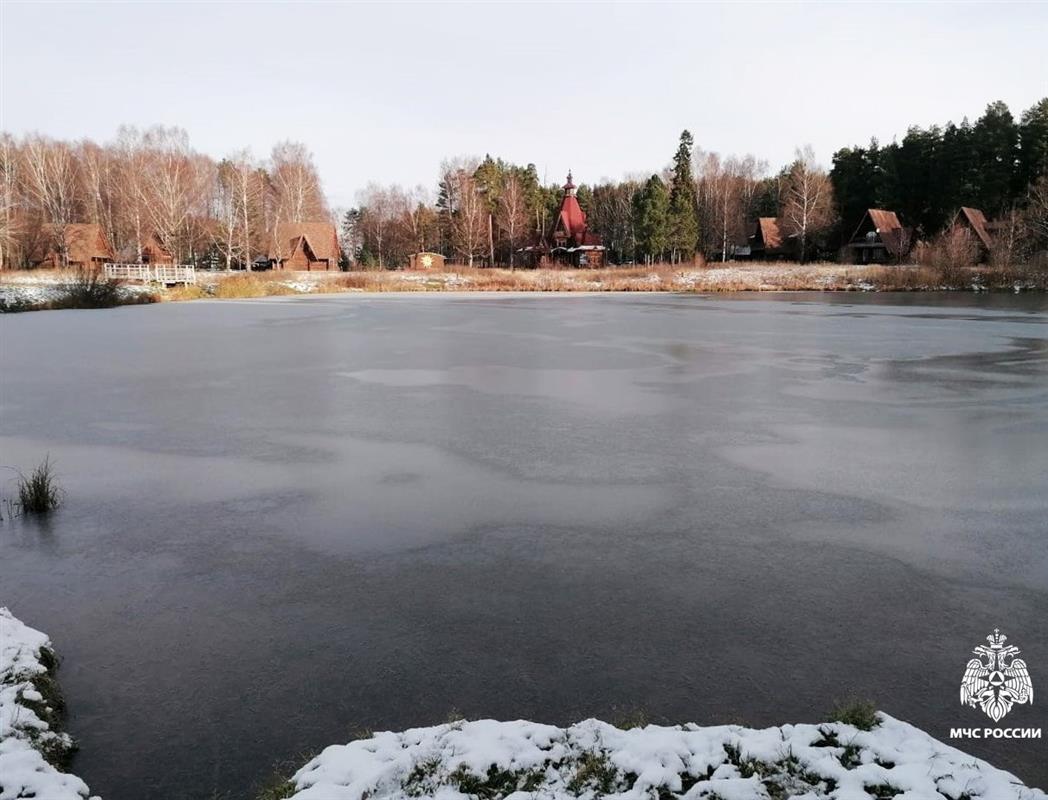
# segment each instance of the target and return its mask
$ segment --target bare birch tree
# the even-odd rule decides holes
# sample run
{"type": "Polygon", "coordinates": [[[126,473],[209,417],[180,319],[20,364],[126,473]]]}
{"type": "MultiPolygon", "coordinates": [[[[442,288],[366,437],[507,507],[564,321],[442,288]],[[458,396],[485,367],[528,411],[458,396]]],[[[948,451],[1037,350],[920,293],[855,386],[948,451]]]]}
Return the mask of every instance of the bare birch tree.
{"type": "Polygon", "coordinates": [[[26,138],[22,146],[23,168],[29,194],[41,211],[48,226],[50,245],[59,256],[63,266],[68,263],[67,241],[66,234],[68,226],[77,219],[78,166],[71,147],[67,143],[54,140],[35,134],[26,138]]]}
{"type": "Polygon", "coordinates": [[[207,178],[189,146],[188,137],[182,129],[156,127],[146,133],[145,140],[148,156],[145,165],[145,190],[147,194],[147,210],[152,229],[163,245],[180,261],[186,251],[191,249],[191,237],[190,224],[205,194],[207,178]]]}
{"type": "Polygon", "coordinates": [[[803,263],[807,258],[809,241],[812,235],[822,232],[832,223],[834,213],[833,206],[832,186],[828,174],[816,164],[812,147],[808,145],[796,151],[796,159],[789,170],[783,192],[783,206],[782,213],[787,235],[796,236],[799,242],[800,259],[803,263]]]}
{"type": "Polygon", "coordinates": [[[526,194],[522,183],[518,176],[511,172],[507,177],[498,200],[497,217],[499,226],[505,235],[508,245],[509,252],[508,259],[510,269],[514,269],[514,258],[515,252],[529,221],[529,214],[526,194]]]}
{"type": "Polygon", "coordinates": [[[14,252],[17,246],[19,229],[18,213],[18,193],[16,184],[18,176],[18,150],[13,137],[6,133],[0,133],[0,270],[14,265],[14,252]]]}
{"type": "Polygon", "coordinates": [[[475,179],[472,172],[462,169],[455,173],[452,180],[456,188],[458,206],[452,218],[452,244],[456,251],[466,260],[467,266],[473,267],[475,258],[485,252],[488,238],[487,222],[489,209],[488,204],[475,179]]]}
{"type": "Polygon", "coordinates": [[[305,222],[325,219],[329,214],[322,194],[320,179],[311,154],[303,144],[286,140],[274,146],[271,157],[270,173],[275,196],[278,222],[305,222]]]}

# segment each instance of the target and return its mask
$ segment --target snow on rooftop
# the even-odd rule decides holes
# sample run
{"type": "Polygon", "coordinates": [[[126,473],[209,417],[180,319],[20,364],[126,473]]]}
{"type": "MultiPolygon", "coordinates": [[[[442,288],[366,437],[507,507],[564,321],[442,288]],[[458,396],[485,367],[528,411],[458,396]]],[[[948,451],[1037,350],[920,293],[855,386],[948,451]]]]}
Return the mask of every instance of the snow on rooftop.
{"type": "Polygon", "coordinates": [[[774,797],[832,798],[836,800],[867,800],[889,794],[912,800],[1043,800],[1048,794],[1024,786],[1016,777],[945,744],[905,722],[880,713],[878,726],[867,732],[843,723],[799,724],[757,730],[736,726],[652,726],[623,730],[592,718],[565,729],[526,721],[504,722],[482,720],[377,734],[369,738],[327,748],[293,775],[294,800],[355,800],[387,798],[437,797],[446,800],[469,796],[527,798],[603,797],[621,800],[671,796],[728,800],[764,800],[774,797]]]}
{"type": "Polygon", "coordinates": [[[54,730],[46,718],[53,712],[35,683],[49,673],[44,653],[50,651],[50,641],[45,634],[22,623],[5,607],[0,607],[0,800],[13,800],[17,798],[36,798],[40,800],[82,800],[90,794],[87,785],[75,776],[61,772],[45,760],[42,750],[54,753],[68,752],[73,746],[72,740],[67,734],[54,730]]]}

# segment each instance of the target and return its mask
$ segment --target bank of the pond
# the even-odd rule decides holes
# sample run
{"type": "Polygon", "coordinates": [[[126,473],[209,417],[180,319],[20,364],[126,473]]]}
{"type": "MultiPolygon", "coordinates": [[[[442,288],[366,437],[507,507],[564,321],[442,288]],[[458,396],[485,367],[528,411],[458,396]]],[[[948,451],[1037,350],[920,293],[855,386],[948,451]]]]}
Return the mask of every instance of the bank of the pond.
{"type": "MultiPolygon", "coordinates": [[[[923,266],[857,266],[834,264],[737,264],[705,267],[683,266],[619,267],[596,270],[558,269],[453,268],[446,271],[379,270],[323,273],[245,272],[197,272],[197,285],[167,288],[125,284],[112,293],[113,305],[212,298],[225,299],[344,292],[435,292],[458,291],[505,292],[770,292],[793,291],[867,292],[922,291],[1043,291],[1048,289],[1048,271],[1025,266],[1003,268],[981,267],[942,269],[923,266]]],[[[83,307],[70,300],[77,282],[75,273],[38,270],[0,274],[0,311],[20,311],[83,307]]]]}
{"type": "Polygon", "coordinates": [[[385,798],[585,798],[610,797],[633,800],[677,798],[718,798],[722,800],[764,800],[795,797],[852,800],[904,797],[908,800],[1042,800],[1047,794],[1025,786],[1014,776],[935,739],[914,726],[881,713],[869,731],[841,722],[787,725],[759,730],[736,726],[651,726],[624,730],[592,718],[564,729],[525,721],[504,722],[481,720],[383,734],[327,748],[295,773],[279,796],[303,800],[357,800],[385,798]]]}
{"type": "Polygon", "coordinates": [[[5,607],[0,607],[0,800],[14,800],[18,798],[35,798],[39,800],[81,800],[90,794],[87,785],[76,776],[62,771],[75,748],[72,738],[60,729],[62,699],[54,675],[57,661],[48,636],[24,624],[5,607]]]}

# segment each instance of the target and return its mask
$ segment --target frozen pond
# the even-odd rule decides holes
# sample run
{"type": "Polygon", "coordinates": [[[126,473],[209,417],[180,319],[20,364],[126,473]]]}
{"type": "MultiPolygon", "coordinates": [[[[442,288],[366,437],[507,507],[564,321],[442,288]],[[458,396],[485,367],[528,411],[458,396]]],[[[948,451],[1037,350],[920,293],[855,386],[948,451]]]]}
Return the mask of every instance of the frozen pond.
{"type": "MultiPolygon", "coordinates": [[[[1048,614],[1048,305],[1040,296],[379,296],[349,295],[35,313],[0,317],[0,463],[28,468],[50,453],[67,490],[67,504],[46,524],[5,520],[0,526],[0,604],[51,636],[65,661],[59,674],[70,708],[68,728],[82,743],[74,768],[105,799],[243,797],[276,763],[366,731],[442,722],[450,713],[565,724],[593,715],[611,719],[642,708],[656,722],[776,724],[819,720],[836,699],[858,694],[943,740],[954,727],[992,724],[957,701],[960,681],[972,648],[997,626],[1022,650],[1034,679],[1035,705],[1016,706],[1001,725],[1047,728],[1048,614]]],[[[957,744],[1043,788],[1048,784],[1043,740],[957,744]]]]}

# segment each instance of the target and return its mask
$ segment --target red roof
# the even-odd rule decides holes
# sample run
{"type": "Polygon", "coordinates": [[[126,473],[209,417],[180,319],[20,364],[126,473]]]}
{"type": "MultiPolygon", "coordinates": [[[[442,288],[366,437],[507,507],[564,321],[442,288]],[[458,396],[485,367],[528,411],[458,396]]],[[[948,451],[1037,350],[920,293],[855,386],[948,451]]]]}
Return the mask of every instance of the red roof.
{"type": "Polygon", "coordinates": [[[968,207],[962,207],[954,220],[953,226],[957,225],[960,218],[963,217],[974,231],[984,246],[989,250],[992,248],[992,240],[990,236],[988,222],[983,212],[979,209],[968,207]]]}
{"type": "Polygon", "coordinates": [[[564,238],[575,246],[601,246],[601,237],[597,234],[589,231],[586,216],[577,199],[571,173],[569,171],[564,188],[564,194],[561,207],[553,231],[554,239],[564,238]]]}
{"type": "Polygon", "coordinates": [[[328,260],[336,264],[339,256],[338,238],[334,225],[326,222],[300,222],[296,223],[278,223],[274,236],[276,246],[269,257],[278,260],[290,258],[305,241],[317,260],[328,260]]]}
{"type": "Polygon", "coordinates": [[[784,238],[781,231],[781,223],[780,218],[774,217],[760,217],[758,220],[758,226],[766,249],[777,249],[782,247],[784,238]]]}

